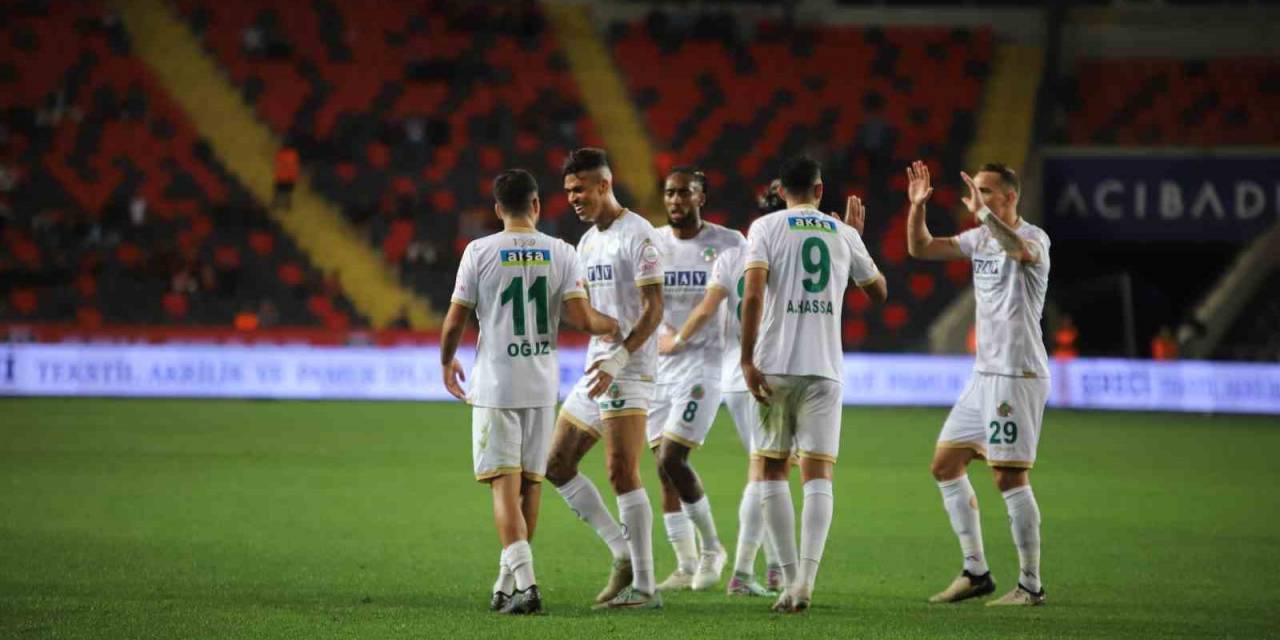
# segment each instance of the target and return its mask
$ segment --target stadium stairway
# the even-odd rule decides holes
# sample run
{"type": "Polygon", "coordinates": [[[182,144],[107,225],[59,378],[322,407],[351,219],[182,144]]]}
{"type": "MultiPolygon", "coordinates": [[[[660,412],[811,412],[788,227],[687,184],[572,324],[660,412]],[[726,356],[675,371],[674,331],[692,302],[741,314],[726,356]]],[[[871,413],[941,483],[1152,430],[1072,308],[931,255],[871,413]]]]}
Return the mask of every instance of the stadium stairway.
{"type": "MultiPolygon", "coordinates": [[[[202,134],[210,140],[216,154],[259,201],[270,202],[273,186],[273,161],[279,145],[266,125],[259,121],[215,63],[199,45],[171,7],[162,0],[119,0],[115,4],[132,36],[137,55],[147,62],[189,115],[202,134]]],[[[363,241],[339,211],[312,189],[304,173],[296,184],[291,211],[272,210],[271,214],[318,268],[336,274],[349,300],[378,328],[387,327],[405,311],[412,328],[429,329],[439,325],[439,318],[424,301],[403,287],[375,249],[363,241]]]]}
{"type": "Polygon", "coordinates": [[[610,52],[601,39],[591,20],[589,5],[546,3],[545,9],[568,59],[572,73],[580,88],[586,110],[599,127],[619,182],[624,185],[637,200],[635,206],[655,225],[666,224],[665,210],[658,188],[660,177],[656,173],[653,148],[640,115],[630,97],[626,84],[610,52]]]}
{"type": "MultiPolygon", "coordinates": [[[[985,88],[977,121],[978,129],[966,158],[966,165],[971,171],[988,162],[1002,162],[1024,176],[1033,133],[1037,94],[1044,69],[1045,53],[1042,47],[1026,44],[1003,42],[994,51],[992,69],[985,88]]],[[[976,301],[967,289],[964,294],[957,296],[929,329],[930,351],[937,353],[965,353],[968,331],[973,321],[976,301]]],[[[1038,212],[1024,212],[1035,222],[1040,222],[1038,212]]],[[[968,219],[958,225],[961,229],[969,226],[968,219]]],[[[968,215],[961,207],[956,215],[968,215]]]]}

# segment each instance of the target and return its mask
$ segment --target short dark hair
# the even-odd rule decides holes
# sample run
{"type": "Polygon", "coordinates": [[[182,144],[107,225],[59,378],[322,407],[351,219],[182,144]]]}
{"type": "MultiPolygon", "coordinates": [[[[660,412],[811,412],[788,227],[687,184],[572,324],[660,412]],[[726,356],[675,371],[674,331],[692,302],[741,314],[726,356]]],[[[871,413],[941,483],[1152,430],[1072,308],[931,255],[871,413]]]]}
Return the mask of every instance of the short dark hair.
{"type": "Polygon", "coordinates": [[[1003,183],[1020,196],[1020,181],[1015,171],[1002,163],[987,163],[982,166],[980,172],[991,172],[999,174],[1003,183]]]}
{"type": "Polygon", "coordinates": [[[601,148],[584,147],[571,152],[564,162],[562,176],[567,176],[583,172],[609,168],[607,153],[601,148]]]}
{"type": "Polygon", "coordinates": [[[668,177],[677,174],[688,176],[692,182],[697,183],[705,193],[707,181],[705,174],[699,169],[693,166],[685,165],[673,167],[668,173],[668,177]]]}
{"type": "Polygon", "coordinates": [[[789,160],[782,166],[779,176],[782,188],[787,192],[794,195],[810,193],[821,178],[821,164],[816,160],[807,156],[799,156],[789,160]]]}
{"type": "Polygon", "coordinates": [[[508,212],[512,214],[526,214],[532,211],[531,202],[538,192],[538,186],[535,178],[527,170],[517,168],[502,172],[494,179],[492,189],[495,200],[508,212]]]}

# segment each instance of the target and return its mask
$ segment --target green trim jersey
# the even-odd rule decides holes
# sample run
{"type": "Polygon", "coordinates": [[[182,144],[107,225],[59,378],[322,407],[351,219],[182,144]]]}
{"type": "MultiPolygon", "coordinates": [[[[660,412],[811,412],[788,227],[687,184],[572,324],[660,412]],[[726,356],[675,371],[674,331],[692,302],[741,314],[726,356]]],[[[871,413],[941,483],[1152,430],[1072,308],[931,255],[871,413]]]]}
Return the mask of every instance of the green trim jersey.
{"type": "Polygon", "coordinates": [[[768,270],[763,315],[754,358],[757,368],[766,375],[817,376],[843,383],[843,361],[841,337],[841,319],[844,294],[850,280],[863,287],[881,277],[860,236],[853,228],[814,208],[795,208],[775,212],[757,219],[750,228],[746,269],[764,268],[768,270]]]}
{"type": "Polygon", "coordinates": [[[465,249],[459,265],[452,302],[475,309],[480,328],[468,399],[473,406],[505,409],[555,406],[559,388],[559,366],[556,351],[561,309],[564,300],[586,297],[575,251],[568,243],[540,232],[505,231],[472,241],[465,249]]]}
{"type": "Polygon", "coordinates": [[[708,287],[720,289],[726,293],[722,311],[724,319],[723,326],[724,345],[721,387],[724,392],[744,392],[748,391],[740,366],[741,340],[741,302],[745,279],[744,270],[747,250],[745,246],[724,251],[716,260],[708,287]]]}
{"type": "MultiPolygon", "coordinates": [[[[704,297],[716,258],[724,251],[745,247],[746,241],[740,232],[711,223],[705,223],[697,235],[687,240],[677,238],[672,228],[668,226],[657,229],[656,236],[664,267],[663,297],[664,301],[663,323],[673,332],[679,329],[704,297]]],[[[670,383],[701,380],[719,381],[721,376],[724,337],[722,310],[676,354],[658,357],[657,375],[659,383],[670,383]]]]}
{"type": "Polygon", "coordinates": [[[1023,220],[1015,231],[1018,236],[1039,246],[1039,261],[1034,264],[1024,264],[1008,255],[984,225],[956,235],[956,243],[960,251],[971,258],[973,270],[973,284],[976,302],[976,323],[977,351],[974,370],[981,373],[1032,378],[1046,378],[1050,376],[1048,361],[1040,324],[1047,291],[1050,266],[1049,252],[1050,242],[1047,232],[1023,220]]]}
{"type": "MultiPolygon", "coordinates": [[[[656,230],[645,218],[629,210],[625,210],[605,231],[593,225],[585,232],[578,244],[579,262],[586,278],[586,285],[592,306],[600,312],[616,319],[623,336],[628,336],[641,317],[643,308],[640,286],[661,285],[663,281],[662,256],[656,242],[656,230]]],[[[615,379],[653,381],[656,373],[657,345],[656,332],[632,354],[628,363],[615,379]]],[[[593,335],[588,345],[586,366],[607,356],[621,344],[593,335]]]]}

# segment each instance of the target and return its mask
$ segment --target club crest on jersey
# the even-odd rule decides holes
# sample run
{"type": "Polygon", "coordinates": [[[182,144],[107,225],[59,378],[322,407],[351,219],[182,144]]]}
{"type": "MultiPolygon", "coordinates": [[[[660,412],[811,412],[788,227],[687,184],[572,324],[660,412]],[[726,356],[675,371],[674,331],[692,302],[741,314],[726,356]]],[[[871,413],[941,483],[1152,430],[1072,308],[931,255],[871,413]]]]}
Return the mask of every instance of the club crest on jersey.
{"type": "Polygon", "coordinates": [[[658,249],[654,246],[652,242],[646,239],[641,250],[641,264],[643,268],[652,267],[658,264],[660,257],[658,249]]]}
{"type": "Polygon", "coordinates": [[[702,253],[702,257],[705,262],[713,262],[717,255],[715,248],[711,247],[706,247],[702,253]]]}
{"type": "Polygon", "coordinates": [[[551,251],[544,249],[504,249],[500,251],[500,262],[502,266],[544,266],[551,264],[551,251]]]}
{"type": "Polygon", "coordinates": [[[664,274],[664,287],[705,287],[707,282],[707,272],[703,271],[666,271],[664,274]]]}
{"type": "Polygon", "coordinates": [[[1000,417],[1008,417],[1012,414],[1013,410],[1012,406],[1008,402],[1003,402],[998,406],[997,412],[1000,417]]]}
{"type": "Polygon", "coordinates": [[[788,226],[793,231],[797,231],[835,233],[837,228],[835,220],[816,216],[790,216],[788,219],[788,226]]]}
{"type": "Polygon", "coordinates": [[[612,383],[608,390],[608,394],[610,398],[618,399],[621,395],[621,391],[617,383],[612,383]]]}
{"type": "Polygon", "coordinates": [[[610,281],[614,279],[613,265],[605,264],[601,265],[592,265],[587,267],[587,278],[588,282],[610,281]]]}
{"type": "Polygon", "coordinates": [[[705,392],[704,387],[700,384],[695,384],[691,391],[691,397],[695,400],[700,400],[704,398],[705,392]]]}

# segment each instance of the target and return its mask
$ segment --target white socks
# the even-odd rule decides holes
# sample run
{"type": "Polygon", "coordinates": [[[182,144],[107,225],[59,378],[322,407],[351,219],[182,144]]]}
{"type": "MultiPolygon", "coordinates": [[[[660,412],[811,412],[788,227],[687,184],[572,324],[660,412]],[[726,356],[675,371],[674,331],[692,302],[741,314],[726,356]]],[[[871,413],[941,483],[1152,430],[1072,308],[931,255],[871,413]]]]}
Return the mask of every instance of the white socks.
{"type": "Polygon", "coordinates": [[[1025,588],[1036,594],[1042,589],[1040,571],[1040,512],[1030,485],[1012,489],[1002,493],[1006,504],[1011,525],[1012,536],[1018,551],[1020,566],[1019,583],[1025,588]]]}
{"type": "Polygon", "coordinates": [[[743,492],[739,510],[739,535],[737,543],[735,566],[735,573],[747,576],[754,575],[755,558],[765,535],[764,519],[758,482],[748,482],[743,492]]]}
{"type": "Polygon", "coordinates": [[[812,593],[819,565],[821,560],[832,519],[834,501],[831,481],[827,479],[811,479],[803,485],[804,497],[802,513],[801,538],[799,553],[800,561],[798,584],[804,588],[806,593],[812,593]]]}
{"type": "Polygon", "coordinates": [[[634,578],[632,585],[639,591],[650,594],[655,593],[655,579],[652,549],[652,528],[653,512],[647,495],[641,487],[617,497],[620,519],[625,530],[626,543],[630,553],[634,578]]]}
{"type": "Polygon", "coordinates": [[[504,548],[500,555],[500,569],[498,577],[493,586],[492,593],[502,593],[510,595],[515,587],[515,579],[508,562],[507,550],[504,548]]]}
{"type": "Polygon", "coordinates": [[[984,553],[979,513],[976,495],[966,474],[958,478],[937,483],[942,495],[944,507],[949,516],[952,527],[959,540],[964,559],[964,569],[977,577],[990,572],[984,553]]]}
{"type": "Polygon", "coordinates": [[[521,540],[513,543],[504,549],[502,554],[504,565],[509,566],[514,577],[516,590],[523,591],[536,583],[534,575],[532,552],[530,546],[527,541],[521,540]]]}
{"type": "Polygon", "coordinates": [[[704,494],[697,502],[691,503],[682,502],[681,507],[683,512],[693,523],[701,537],[704,551],[709,550],[719,550],[721,546],[714,523],[708,497],[704,494]]]}
{"type": "Polygon", "coordinates": [[[788,481],[763,481],[758,483],[766,527],[776,544],[778,555],[778,561],[787,585],[792,584],[795,580],[797,572],[797,555],[795,535],[794,509],[788,481]]]}
{"type": "Polygon", "coordinates": [[[675,512],[673,513],[664,513],[663,518],[668,538],[675,552],[679,570],[690,575],[695,573],[698,561],[697,554],[697,545],[695,537],[693,524],[688,516],[683,512],[675,512]]]}
{"type": "Polygon", "coordinates": [[[609,547],[615,560],[628,558],[628,547],[622,529],[604,504],[602,497],[592,482],[584,475],[578,474],[572,480],[557,488],[557,490],[577,516],[592,526],[609,547]]]}

